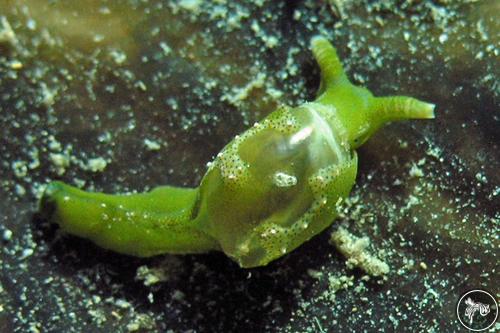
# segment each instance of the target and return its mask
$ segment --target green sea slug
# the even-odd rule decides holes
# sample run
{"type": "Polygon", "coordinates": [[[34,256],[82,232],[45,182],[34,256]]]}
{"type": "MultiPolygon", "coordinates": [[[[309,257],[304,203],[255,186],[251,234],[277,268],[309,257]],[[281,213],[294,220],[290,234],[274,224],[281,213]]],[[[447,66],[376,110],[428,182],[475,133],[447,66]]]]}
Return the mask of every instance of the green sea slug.
{"type": "Polygon", "coordinates": [[[356,178],[357,166],[356,149],[386,122],[407,119],[429,119],[434,117],[434,105],[405,96],[375,97],[367,89],[353,85],[347,78],[334,47],[324,37],[314,37],[311,42],[311,48],[321,70],[321,83],[316,100],[296,107],[282,106],[227,144],[208,167],[198,188],[159,187],[147,193],[116,195],[86,192],[58,181],[50,182],[43,195],[40,209],[65,232],[85,238],[104,248],[130,255],[145,257],[168,253],[199,253],[215,250],[222,251],[242,267],[262,266],[290,252],[329,226],[336,216],[339,203],[348,196],[356,178]]]}

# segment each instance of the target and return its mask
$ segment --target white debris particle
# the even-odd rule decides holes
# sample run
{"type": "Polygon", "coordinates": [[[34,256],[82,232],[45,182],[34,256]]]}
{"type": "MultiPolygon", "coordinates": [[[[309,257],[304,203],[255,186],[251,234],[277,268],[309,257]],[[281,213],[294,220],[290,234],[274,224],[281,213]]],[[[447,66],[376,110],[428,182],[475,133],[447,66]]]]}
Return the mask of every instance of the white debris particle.
{"type": "Polygon", "coordinates": [[[256,22],[258,21],[253,21],[251,25],[251,29],[257,34],[261,33],[260,32],[260,27],[258,23],[256,22]]]}
{"type": "Polygon", "coordinates": [[[29,324],[29,327],[28,332],[31,333],[39,333],[41,332],[39,328],[40,326],[41,328],[41,324],[39,323],[33,323],[33,322],[29,324]]]}
{"type": "Polygon", "coordinates": [[[87,163],[84,168],[86,170],[94,172],[101,172],[105,169],[107,165],[107,161],[104,158],[100,157],[96,157],[98,158],[93,158],[88,160],[87,163]]]}
{"type": "Polygon", "coordinates": [[[41,90],[41,94],[40,99],[41,97],[41,102],[44,106],[49,107],[53,106],[55,102],[55,98],[57,95],[57,91],[58,90],[49,88],[44,82],[40,83],[41,90]]]}
{"type": "Polygon", "coordinates": [[[328,289],[323,293],[323,297],[332,303],[335,299],[335,295],[338,291],[342,289],[346,290],[354,285],[353,280],[354,282],[354,276],[340,275],[335,275],[331,273],[328,273],[328,279],[327,277],[328,285],[328,289]]]}
{"type": "Polygon", "coordinates": [[[105,312],[101,309],[93,310],[92,309],[88,311],[89,314],[98,325],[99,323],[99,325],[105,322],[106,320],[105,312]]]}
{"type": "Polygon", "coordinates": [[[56,169],[56,174],[61,175],[65,173],[66,169],[70,164],[70,159],[68,155],[59,153],[49,153],[49,158],[56,169]]]}
{"type": "Polygon", "coordinates": [[[0,43],[6,43],[4,42],[11,44],[12,46],[16,46],[17,44],[17,39],[15,34],[11,26],[5,16],[1,16],[0,19],[0,25],[1,23],[0,30],[0,43]]]}
{"type": "Polygon", "coordinates": [[[26,189],[20,184],[16,184],[15,187],[16,194],[19,196],[21,196],[25,195],[26,191],[26,189]]]}
{"type": "Polygon", "coordinates": [[[13,235],[12,231],[8,229],[5,229],[2,236],[3,240],[7,242],[11,240],[12,239],[12,235],[13,235]]]}
{"type": "Polygon", "coordinates": [[[437,300],[441,299],[440,298],[439,293],[437,292],[432,288],[428,287],[427,291],[426,292],[430,294],[437,300]]]}
{"type": "Polygon", "coordinates": [[[51,134],[48,138],[49,143],[48,146],[50,150],[55,151],[60,151],[62,150],[62,146],[60,142],[52,135],[51,134]]]}
{"type": "Polygon", "coordinates": [[[266,89],[266,93],[272,97],[273,99],[277,100],[283,96],[283,92],[282,91],[277,89],[273,87],[269,87],[266,89]]]}
{"type": "Polygon", "coordinates": [[[129,332],[133,332],[141,330],[148,331],[152,330],[154,328],[154,324],[153,320],[150,315],[144,314],[137,314],[132,322],[129,323],[126,327],[128,331],[129,332]]]}
{"type": "Polygon", "coordinates": [[[46,187],[46,184],[39,183],[35,182],[31,187],[31,191],[35,198],[40,199],[46,187]]]}
{"type": "Polygon", "coordinates": [[[120,308],[125,309],[129,308],[131,307],[131,303],[123,299],[119,299],[115,301],[115,305],[120,308]]]}
{"type": "Polygon", "coordinates": [[[28,153],[31,158],[31,162],[28,164],[28,168],[31,170],[38,168],[40,166],[39,153],[38,149],[35,147],[33,147],[28,153]]]}
{"type": "MultiPolygon", "coordinates": [[[[241,28],[242,24],[242,20],[247,19],[250,15],[250,14],[246,9],[242,8],[238,8],[238,10],[227,18],[227,22],[226,25],[228,30],[231,31],[237,28],[241,28]]],[[[219,11],[219,16],[227,17],[227,9],[223,9],[219,11]]]]}
{"type": "Polygon", "coordinates": [[[135,83],[135,87],[144,92],[145,91],[147,90],[147,87],[143,81],[140,80],[135,83]]]}
{"type": "Polygon", "coordinates": [[[115,64],[120,65],[121,65],[126,62],[127,56],[124,52],[123,52],[119,50],[112,50],[110,53],[111,58],[114,60],[115,64]]]}
{"type": "Polygon", "coordinates": [[[197,13],[200,11],[201,3],[202,5],[202,0],[181,0],[179,4],[180,7],[186,10],[196,14],[197,13]]]}
{"type": "Polygon", "coordinates": [[[107,15],[111,14],[111,9],[110,11],[109,7],[104,6],[99,8],[99,13],[103,15],[107,15]]]}
{"type": "Polygon", "coordinates": [[[170,271],[175,265],[175,261],[171,263],[167,260],[156,267],[141,266],[137,269],[135,279],[140,281],[142,279],[144,286],[149,286],[154,285],[158,283],[163,282],[168,280],[170,271]]]}
{"type": "Polygon", "coordinates": [[[22,178],[26,176],[28,170],[26,161],[23,161],[19,160],[18,161],[14,161],[11,165],[15,175],[18,178],[22,178]]]}
{"type": "Polygon", "coordinates": [[[427,154],[428,155],[434,157],[439,160],[442,161],[442,149],[436,146],[429,146],[429,147],[426,152],[427,154]]]}
{"type": "Polygon", "coordinates": [[[166,42],[163,41],[159,43],[160,48],[162,49],[163,53],[166,57],[168,55],[172,52],[172,49],[168,46],[166,42]]]}
{"type": "Polygon", "coordinates": [[[477,174],[476,172],[475,178],[480,182],[484,184],[487,184],[488,182],[487,178],[484,173],[478,172],[477,174]]]}
{"type": "Polygon", "coordinates": [[[323,277],[323,272],[316,270],[312,269],[308,269],[307,272],[310,277],[317,279],[319,279],[323,277]]]}
{"type": "Polygon", "coordinates": [[[172,295],[172,299],[179,301],[181,301],[185,298],[185,294],[182,291],[178,290],[174,290],[173,294],[172,295]]]}
{"type": "Polygon", "coordinates": [[[269,48],[273,48],[278,45],[279,40],[278,39],[277,37],[273,36],[267,36],[264,40],[267,47],[269,48]]]}
{"type": "Polygon", "coordinates": [[[22,252],[20,259],[25,259],[31,256],[32,254],[33,256],[34,250],[30,248],[27,249],[24,249],[22,252]]]}
{"type": "Polygon", "coordinates": [[[273,180],[275,185],[279,187],[289,187],[293,186],[297,184],[297,179],[295,176],[287,174],[283,172],[277,172],[274,174],[274,178],[273,180]]]}
{"type": "Polygon", "coordinates": [[[347,259],[347,265],[349,268],[358,267],[373,276],[381,276],[386,275],[389,271],[389,267],[386,263],[367,252],[367,249],[370,243],[369,238],[365,237],[359,238],[351,234],[345,229],[341,227],[331,235],[331,241],[336,247],[347,259]]]}
{"type": "Polygon", "coordinates": [[[18,70],[23,68],[23,64],[19,61],[18,60],[14,60],[12,61],[11,61],[10,65],[11,69],[18,70]]]}
{"type": "Polygon", "coordinates": [[[298,21],[301,19],[301,15],[302,16],[300,11],[299,10],[295,10],[293,14],[293,18],[294,20],[298,21]]]}
{"type": "Polygon", "coordinates": [[[500,186],[498,186],[493,190],[492,195],[493,196],[498,196],[500,193],[500,186]]]}
{"type": "Polygon", "coordinates": [[[233,88],[233,94],[231,95],[226,94],[222,96],[221,100],[226,100],[233,105],[238,106],[247,98],[252,90],[258,88],[262,88],[264,85],[266,77],[266,73],[259,73],[256,78],[251,81],[245,86],[241,88],[233,88]]]}
{"type": "Polygon", "coordinates": [[[95,43],[99,43],[103,41],[105,37],[103,34],[96,34],[93,36],[93,40],[95,43]]]}
{"type": "Polygon", "coordinates": [[[441,34],[439,37],[439,42],[442,44],[448,40],[448,35],[446,34],[441,34]]]}
{"type": "Polygon", "coordinates": [[[274,36],[268,35],[262,30],[258,22],[254,20],[251,25],[251,28],[255,35],[263,41],[266,46],[266,47],[271,49],[275,47],[279,44],[279,40],[278,37],[274,36]]]}
{"type": "Polygon", "coordinates": [[[145,140],[144,138],[144,143],[147,149],[151,151],[155,151],[160,150],[161,146],[157,141],[151,140],[146,138],[145,140]]]}
{"type": "Polygon", "coordinates": [[[410,169],[409,173],[410,177],[415,178],[419,178],[424,176],[423,172],[421,168],[419,168],[417,164],[413,163],[410,169]]]}
{"type": "Polygon", "coordinates": [[[420,200],[415,196],[411,194],[412,195],[409,195],[408,199],[406,202],[406,206],[405,206],[401,208],[401,212],[403,212],[407,210],[416,205],[420,204],[420,200]]]}

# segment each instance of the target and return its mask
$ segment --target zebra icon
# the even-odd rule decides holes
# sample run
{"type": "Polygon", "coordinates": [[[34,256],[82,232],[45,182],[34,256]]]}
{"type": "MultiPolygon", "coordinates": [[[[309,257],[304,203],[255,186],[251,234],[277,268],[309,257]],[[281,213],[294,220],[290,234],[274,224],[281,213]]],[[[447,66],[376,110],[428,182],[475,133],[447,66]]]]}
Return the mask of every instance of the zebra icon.
{"type": "Polygon", "coordinates": [[[486,330],[495,324],[499,313],[498,304],[495,298],[487,291],[479,289],[471,290],[462,295],[457,305],[457,316],[461,324],[466,328],[472,331],[476,331],[477,332],[486,330]]]}
{"type": "Polygon", "coordinates": [[[474,302],[471,298],[467,298],[464,303],[468,306],[467,307],[465,311],[465,316],[470,320],[470,324],[474,323],[473,322],[473,317],[476,312],[479,311],[480,315],[484,317],[485,316],[489,313],[490,313],[490,306],[489,304],[485,304],[478,302],[474,302]]]}

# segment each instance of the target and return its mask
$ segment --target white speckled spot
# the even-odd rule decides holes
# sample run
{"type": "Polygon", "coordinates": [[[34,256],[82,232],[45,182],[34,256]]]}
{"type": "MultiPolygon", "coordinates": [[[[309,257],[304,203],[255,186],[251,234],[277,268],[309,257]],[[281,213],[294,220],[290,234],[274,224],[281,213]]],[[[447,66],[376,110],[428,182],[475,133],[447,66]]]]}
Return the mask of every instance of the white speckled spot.
{"type": "Polygon", "coordinates": [[[274,174],[274,178],[273,180],[275,185],[279,187],[288,187],[295,186],[297,183],[297,179],[295,176],[287,174],[283,172],[277,172],[274,174]]]}

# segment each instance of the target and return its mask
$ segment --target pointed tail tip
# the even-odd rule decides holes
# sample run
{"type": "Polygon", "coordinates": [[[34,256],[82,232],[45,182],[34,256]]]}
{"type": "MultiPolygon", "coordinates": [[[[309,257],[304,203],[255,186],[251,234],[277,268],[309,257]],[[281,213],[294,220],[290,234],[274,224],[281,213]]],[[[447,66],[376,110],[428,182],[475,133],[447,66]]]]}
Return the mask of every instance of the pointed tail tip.
{"type": "Polygon", "coordinates": [[[316,48],[320,45],[326,43],[330,44],[327,38],[321,35],[316,35],[312,37],[310,41],[310,45],[311,49],[315,49],[316,48]]]}
{"type": "Polygon", "coordinates": [[[420,113],[419,111],[418,118],[423,119],[434,119],[435,117],[435,109],[436,105],[432,103],[430,103],[422,102],[422,106],[421,111],[420,113]]]}

